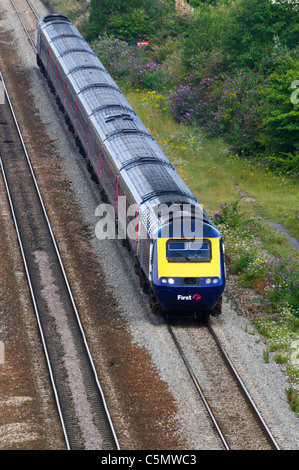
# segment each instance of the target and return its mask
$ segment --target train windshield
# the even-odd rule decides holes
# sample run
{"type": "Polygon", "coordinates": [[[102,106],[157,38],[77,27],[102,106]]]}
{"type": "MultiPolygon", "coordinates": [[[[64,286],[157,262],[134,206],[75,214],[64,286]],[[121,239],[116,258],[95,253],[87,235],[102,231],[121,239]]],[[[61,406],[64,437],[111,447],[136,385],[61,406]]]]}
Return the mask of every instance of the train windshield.
{"type": "Polygon", "coordinates": [[[166,246],[166,250],[167,260],[171,262],[210,262],[212,258],[211,242],[208,240],[168,240],[166,246]]]}

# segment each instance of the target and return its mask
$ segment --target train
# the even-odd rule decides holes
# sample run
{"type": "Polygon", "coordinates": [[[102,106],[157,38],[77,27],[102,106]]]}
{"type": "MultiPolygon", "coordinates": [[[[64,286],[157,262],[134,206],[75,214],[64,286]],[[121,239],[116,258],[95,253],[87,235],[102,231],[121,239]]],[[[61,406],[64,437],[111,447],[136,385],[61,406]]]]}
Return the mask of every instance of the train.
{"type": "Polygon", "coordinates": [[[209,216],[132,107],[116,83],[72,22],[64,15],[50,14],[37,21],[36,36],[37,64],[45,76],[70,129],[94,179],[106,200],[115,211],[117,225],[121,224],[124,242],[133,254],[135,262],[135,269],[140,278],[140,284],[149,297],[150,306],[154,315],[163,315],[167,318],[174,317],[194,317],[205,323],[209,321],[210,315],[217,316],[222,313],[222,299],[225,286],[225,267],[223,243],[221,234],[209,216]],[[128,230],[129,225],[134,229],[128,230]]]}

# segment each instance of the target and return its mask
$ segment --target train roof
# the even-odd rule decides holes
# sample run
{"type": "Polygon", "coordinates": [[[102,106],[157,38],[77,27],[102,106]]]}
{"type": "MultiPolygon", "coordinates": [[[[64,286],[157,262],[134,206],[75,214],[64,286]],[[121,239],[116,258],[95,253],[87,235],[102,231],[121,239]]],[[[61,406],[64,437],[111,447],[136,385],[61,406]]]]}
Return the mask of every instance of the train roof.
{"type": "MultiPolygon", "coordinates": [[[[188,204],[201,206],[194,195],[188,187],[131,106],[96,55],[85,41],[75,26],[67,18],[60,15],[49,15],[38,22],[37,27],[42,32],[63,72],[68,78],[69,85],[77,96],[78,106],[82,105],[89,120],[90,126],[104,144],[113,161],[118,172],[122,177],[140,208],[145,223],[151,233],[156,233],[161,223],[152,213],[152,207],[162,204],[188,204]]],[[[210,225],[215,226],[204,210],[203,218],[210,225]]]]}

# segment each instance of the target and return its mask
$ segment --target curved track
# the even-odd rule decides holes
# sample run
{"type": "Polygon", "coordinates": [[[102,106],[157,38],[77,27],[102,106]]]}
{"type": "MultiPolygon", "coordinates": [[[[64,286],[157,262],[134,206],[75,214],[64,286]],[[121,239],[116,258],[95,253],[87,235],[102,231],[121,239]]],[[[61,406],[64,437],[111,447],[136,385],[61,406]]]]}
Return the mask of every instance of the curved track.
{"type": "MultiPolygon", "coordinates": [[[[31,28],[31,27],[25,24],[27,19],[23,21],[15,1],[21,1],[19,0],[10,0],[13,7],[18,17],[19,21],[20,21],[25,32],[31,45],[36,53],[37,52],[35,46],[34,42],[34,38],[35,28],[31,28]]],[[[39,18],[39,17],[30,1],[31,0],[26,0],[26,2],[30,9],[29,13],[34,15],[36,22],[39,18]]]]}

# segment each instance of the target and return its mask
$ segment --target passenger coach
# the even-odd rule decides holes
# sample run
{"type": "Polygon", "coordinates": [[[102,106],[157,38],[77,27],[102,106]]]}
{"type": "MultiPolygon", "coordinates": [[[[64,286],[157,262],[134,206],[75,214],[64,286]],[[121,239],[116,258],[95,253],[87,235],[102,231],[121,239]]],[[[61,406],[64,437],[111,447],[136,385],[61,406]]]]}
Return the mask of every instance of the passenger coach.
{"type": "MultiPolygon", "coordinates": [[[[221,312],[221,299],[225,284],[225,274],[222,241],[220,234],[195,197],[139,118],[107,71],[71,21],[60,15],[49,15],[37,23],[36,38],[37,62],[46,77],[61,109],[65,114],[66,120],[94,176],[118,215],[120,210],[127,210],[135,203],[139,209],[134,213],[135,229],[127,241],[135,257],[136,269],[140,276],[143,287],[149,293],[151,305],[155,314],[163,312],[169,315],[195,315],[206,322],[210,314],[217,315],[221,312]],[[119,207],[125,200],[126,207],[119,207]]],[[[126,217],[124,231],[133,218],[126,217]]]]}

